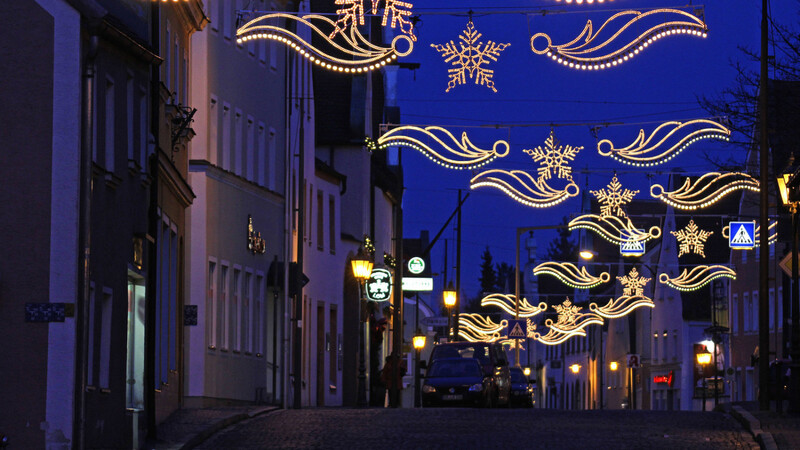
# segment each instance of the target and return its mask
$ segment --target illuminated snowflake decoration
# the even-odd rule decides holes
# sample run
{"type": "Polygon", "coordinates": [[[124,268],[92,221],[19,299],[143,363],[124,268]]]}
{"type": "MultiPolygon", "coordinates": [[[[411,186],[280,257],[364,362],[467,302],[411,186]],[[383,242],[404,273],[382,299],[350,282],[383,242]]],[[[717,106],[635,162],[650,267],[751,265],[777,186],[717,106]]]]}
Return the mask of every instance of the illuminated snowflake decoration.
{"type": "Polygon", "coordinates": [[[545,140],[545,147],[539,146],[534,149],[528,149],[522,150],[543,166],[538,169],[539,178],[544,180],[552,178],[554,174],[557,177],[572,180],[572,170],[568,163],[573,161],[579,151],[583,149],[583,146],[576,147],[568,146],[564,147],[560,146],[560,142],[555,139],[553,130],[551,130],[549,137],[545,140]]]}
{"type": "Polygon", "coordinates": [[[459,37],[460,41],[458,47],[452,40],[445,44],[430,44],[435,50],[441,54],[444,59],[445,63],[450,63],[453,67],[448,70],[449,81],[446,92],[458,85],[465,84],[467,76],[478,84],[486,86],[497,93],[493,80],[494,70],[484,67],[491,62],[496,62],[499,55],[511,43],[496,43],[490,40],[485,44],[479,41],[482,35],[475,29],[473,23],[470,19],[464,32],[459,37]]]}
{"type": "Polygon", "coordinates": [[[701,257],[705,257],[704,250],[704,244],[706,241],[713,233],[705,230],[700,230],[694,222],[690,220],[689,224],[683,229],[679,231],[671,231],[670,233],[674,235],[679,242],[679,257],[688,253],[694,253],[700,255],[701,257]]]}
{"type": "Polygon", "coordinates": [[[628,275],[621,277],[617,277],[617,278],[623,286],[623,295],[628,296],[644,296],[644,287],[652,278],[640,277],[636,268],[632,268],[628,275]]]}
{"type": "MultiPolygon", "coordinates": [[[[388,22],[393,29],[398,24],[400,29],[404,34],[408,35],[411,40],[416,41],[414,34],[413,23],[408,19],[411,15],[411,9],[414,4],[398,0],[384,0],[385,4],[383,9],[381,26],[386,26],[388,22]]],[[[334,4],[342,7],[335,12],[340,16],[335,23],[335,29],[330,33],[329,38],[333,39],[337,34],[343,34],[348,29],[358,25],[364,25],[364,0],[335,0],[334,4]]],[[[380,6],[381,0],[372,0],[371,7],[371,14],[376,15],[380,6]]]]}
{"type": "Polygon", "coordinates": [[[622,207],[631,202],[632,198],[640,191],[638,190],[632,191],[626,188],[624,191],[620,191],[622,187],[615,174],[609,185],[607,185],[608,190],[605,188],[598,190],[590,191],[598,200],[601,205],[601,217],[606,217],[616,215],[622,217],[628,217],[622,207]]]}
{"type": "Polygon", "coordinates": [[[575,323],[578,316],[581,308],[575,305],[567,298],[561,305],[555,305],[554,308],[558,314],[556,325],[571,325],[575,323]]]}

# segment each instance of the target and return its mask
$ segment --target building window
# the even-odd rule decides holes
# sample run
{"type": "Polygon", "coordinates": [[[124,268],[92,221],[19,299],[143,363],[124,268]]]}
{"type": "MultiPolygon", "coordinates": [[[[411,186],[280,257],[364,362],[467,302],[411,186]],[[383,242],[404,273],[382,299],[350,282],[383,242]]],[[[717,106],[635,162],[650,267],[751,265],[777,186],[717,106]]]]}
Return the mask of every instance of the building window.
{"type": "Polygon", "coordinates": [[[257,171],[257,178],[256,182],[261,186],[266,186],[266,173],[267,169],[266,154],[266,132],[264,122],[258,122],[258,136],[257,138],[258,142],[256,163],[257,171]]]}
{"type": "Polygon", "coordinates": [[[207,293],[205,309],[206,325],[206,334],[207,346],[210,348],[216,348],[216,324],[215,320],[216,316],[215,304],[216,282],[216,261],[209,261],[208,265],[207,286],[207,293]]]}
{"type": "Polygon", "coordinates": [[[111,342],[112,313],[113,297],[113,292],[111,288],[105,287],[102,293],[102,300],[99,306],[99,310],[97,313],[100,319],[100,330],[98,350],[99,355],[98,366],[98,384],[101,389],[108,389],[110,386],[110,364],[111,342]]]}
{"type": "Polygon", "coordinates": [[[775,323],[775,295],[774,288],[770,288],[769,291],[768,307],[769,323],[769,329],[774,331],[775,323]]]}
{"type": "Polygon", "coordinates": [[[246,145],[246,165],[245,169],[246,177],[249,181],[255,181],[255,154],[254,141],[255,137],[254,120],[252,116],[247,116],[246,145]]]}
{"type": "Polygon", "coordinates": [[[91,386],[95,386],[95,373],[97,366],[97,358],[98,352],[96,348],[96,343],[98,340],[96,337],[98,326],[97,316],[96,312],[97,304],[95,296],[95,287],[94,282],[91,281],[89,291],[89,324],[88,347],[88,356],[87,385],[91,386]]]}
{"type": "Polygon", "coordinates": [[[104,166],[107,171],[114,172],[114,154],[115,132],[115,89],[113,79],[106,77],[105,93],[104,130],[104,166]]]}
{"type": "Polygon", "coordinates": [[[752,308],[751,319],[752,317],[751,326],[751,331],[757,331],[759,323],[759,315],[758,308],[759,296],[758,291],[753,291],[751,295],[752,299],[751,304],[752,308]]]}
{"type": "Polygon", "coordinates": [[[254,301],[253,324],[252,330],[253,350],[259,357],[263,352],[263,323],[262,318],[264,314],[264,277],[261,273],[257,274],[254,289],[254,301]]]}
{"type": "Polygon", "coordinates": [[[148,110],[147,103],[148,99],[146,87],[142,86],[139,89],[139,121],[138,125],[139,129],[139,149],[140,167],[143,171],[147,166],[147,157],[149,156],[148,147],[148,125],[147,114],[148,110]]]}
{"type": "Polygon", "coordinates": [[[129,72],[126,82],[126,112],[127,152],[129,161],[135,161],[135,145],[134,141],[135,125],[135,110],[134,87],[134,83],[133,74],[129,72]]]}
{"type": "Polygon", "coordinates": [[[242,160],[243,144],[243,131],[242,111],[238,109],[235,111],[234,128],[234,162],[233,166],[235,175],[243,176],[242,160]]]}
{"type": "Polygon", "coordinates": [[[332,194],[329,197],[329,237],[329,246],[331,254],[335,254],[336,246],[336,217],[335,198],[332,194]]]}
{"type": "Polygon", "coordinates": [[[142,279],[135,279],[129,276],[128,281],[127,353],[126,364],[127,381],[126,386],[126,407],[131,409],[140,410],[144,409],[144,356],[145,334],[145,287],[142,279]]]}
{"type": "Polygon", "coordinates": [[[324,225],[323,202],[324,196],[322,190],[317,190],[317,202],[316,206],[317,214],[317,244],[318,250],[322,251],[324,248],[324,225]]]}
{"type": "Polygon", "coordinates": [[[327,338],[329,361],[329,384],[335,386],[337,385],[337,350],[338,316],[336,307],[331,307],[330,311],[328,340],[327,338]]]}
{"type": "Polygon", "coordinates": [[[676,329],[677,330],[673,330],[673,336],[672,334],[674,344],[673,347],[673,360],[677,360],[678,358],[678,353],[680,348],[679,343],[679,339],[678,330],[676,329]]]}
{"type": "Polygon", "coordinates": [[[219,299],[217,305],[216,324],[217,344],[221,349],[226,350],[228,346],[226,328],[226,316],[228,297],[228,266],[223,262],[220,268],[219,291],[219,299]]]}
{"type": "Polygon", "coordinates": [[[653,336],[653,360],[654,362],[659,360],[659,347],[658,334],[656,331],[653,336]]]}
{"type": "Polygon", "coordinates": [[[749,293],[745,292],[742,296],[743,326],[743,332],[748,333],[751,329],[751,325],[752,317],[751,319],[752,309],[752,304],[749,297],[749,293]]]}
{"type": "Polygon", "coordinates": [[[663,333],[662,337],[663,345],[663,352],[662,357],[665,362],[668,358],[669,354],[668,337],[667,330],[664,330],[663,333]]]}
{"type": "Polygon", "coordinates": [[[231,285],[232,290],[231,295],[230,316],[229,320],[230,328],[230,338],[231,347],[234,352],[239,352],[241,349],[241,343],[239,342],[238,325],[241,319],[240,299],[241,297],[241,269],[234,265],[233,277],[231,285]]]}
{"type": "Polygon", "coordinates": [[[277,168],[276,129],[269,127],[269,134],[267,167],[269,180],[269,189],[276,192],[277,184],[277,168]]]}
{"type": "Polygon", "coordinates": [[[730,314],[731,328],[732,334],[736,335],[738,332],[738,313],[740,306],[738,303],[738,294],[732,294],[732,297],[730,309],[730,314]]]}
{"type": "Polygon", "coordinates": [[[242,312],[241,316],[241,344],[244,351],[249,354],[252,353],[252,343],[250,337],[250,329],[252,317],[251,310],[252,304],[251,300],[252,296],[252,273],[246,270],[244,278],[243,293],[241,309],[242,312]]]}
{"type": "Polygon", "coordinates": [[[230,153],[231,137],[231,122],[230,105],[227,103],[223,103],[222,122],[222,144],[220,162],[219,166],[225,170],[231,170],[231,157],[230,153]]]}
{"type": "Polygon", "coordinates": [[[778,287],[778,297],[777,304],[778,316],[777,323],[778,329],[783,329],[784,314],[783,305],[784,304],[783,297],[783,291],[782,287],[778,287]]]}

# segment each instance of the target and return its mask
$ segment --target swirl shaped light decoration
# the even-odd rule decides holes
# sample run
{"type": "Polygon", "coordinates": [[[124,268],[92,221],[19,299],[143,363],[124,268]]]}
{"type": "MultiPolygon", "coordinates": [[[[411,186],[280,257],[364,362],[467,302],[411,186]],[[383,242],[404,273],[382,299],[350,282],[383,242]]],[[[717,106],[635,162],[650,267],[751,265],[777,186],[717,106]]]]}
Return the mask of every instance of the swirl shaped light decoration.
{"type": "MultiPolygon", "coordinates": [[[[511,315],[515,315],[515,301],[516,297],[514,295],[495,293],[483,297],[480,304],[485,307],[492,306],[498,307],[504,312],[511,315]]],[[[541,302],[535,306],[530,304],[525,298],[520,299],[519,312],[519,318],[529,318],[537,315],[547,309],[547,303],[541,302]]]]}
{"type": "Polygon", "coordinates": [[[555,262],[549,261],[536,266],[533,270],[533,275],[541,275],[545,274],[554,276],[568,286],[578,289],[589,289],[609,281],[611,275],[607,272],[603,272],[598,276],[593,276],[588,273],[585,266],[580,268],[571,263],[565,262],[555,262]]]}
{"type": "Polygon", "coordinates": [[[395,37],[389,47],[381,47],[370,42],[358,31],[358,27],[351,26],[348,33],[343,32],[339,34],[341,40],[333,40],[326,29],[337,30],[337,23],[326,17],[316,14],[309,14],[301,17],[284,13],[269,13],[252,19],[239,28],[236,33],[237,43],[242,44],[254,39],[268,39],[280,42],[318,66],[333,71],[348,73],[363,73],[380,68],[400,57],[410,54],[413,49],[412,38],[402,34],[395,37]],[[314,46],[311,39],[305,40],[297,30],[310,30],[312,36],[322,39],[331,50],[324,50],[314,46]],[[405,42],[407,50],[400,50],[399,46],[401,42],[405,42]]]}
{"type": "Polygon", "coordinates": [[[657,226],[653,226],[647,230],[643,230],[636,228],[630,219],[626,217],[624,222],[622,218],[615,216],[602,216],[594,214],[586,214],[574,218],[568,224],[569,231],[580,228],[587,229],[594,232],[611,243],[618,244],[635,242],[640,243],[646,242],[652,239],[658,239],[661,235],[661,228],[657,226]]]}
{"type": "Polygon", "coordinates": [[[438,126],[419,127],[415,126],[399,126],[388,131],[374,141],[370,137],[366,139],[367,146],[370,150],[383,149],[393,146],[406,146],[419,151],[436,163],[450,169],[462,169],[471,170],[487,164],[497,158],[506,156],[509,152],[510,146],[508,142],[503,140],[496,140],[491,149],[482,149],[474,145],[469,139],[466,132],[462,133],[460,141],[449,130],[438,126]]]}
{"type": "Polygon", "coordinates": [[[727,266],[717,265],[700,265],[690,269],[684,269],[680,275],[674,278],[670,278],[668,274],[662,272],[659,276],[659,282],[675,289],[682,291],[694,291],[704,286],[716,278],[724,277],[736,279],[736,272],[727,266]]]}
{"type": "Polygon", "coordinates": [[[631,10],[616,13],[604,22],[595,32],[590,19],[580,34],[573,40],[564,44],[553,45],[551,37],[544,33],[535,33],[530,40],[531,50],[537,54],[544,54],[556,62],[565,66],[581,70],[598,70],[615,67],[631,59],[659,39],[675,35],[688,35],[706,38],[708,30],[707,25],[699,17],[678,9],[661,8],[643,12],[631,10]],[[657,24],[644,30],[631,41],[618,45],[616,41],[627,30],[638,30],[643,21],[660,20],[657,24]],[[537,48],[536,39],[544,40],[544,47],[537,48]],[[663,20],[663,16],[673,20],[663,20]]]}
{"type": "Polygon", "coordinates": [[[475,313],[461,313],[459,316],[459,336],[464,339],[470,342],[493,342],[501,338],[501,332],[508,326],[508,321],[504,319],[497,323],[493,322],[489,317],[485,317],[475,313]]]}
{"type": "Polygon", "coordinates": [[[617,278],[623,286],[623,295],[615,299],[611,299],[605,306],[599,306],[595,303],[591,303],[589,306],[590,311],[604,318],[611,319],[623,317],[635,309],[642,306],[647,306],[652,308],[655,306],[651,299],[644,295],[644,288],[651,278],[640,276],[636,268],[632,268],[627,275],[617,278]]]}
{"type": "Polygon", "coordinates": [[[470,180],[470,189],[481,187],[493,187],[499,189],[516,201],[527,206],[538,208],[544,208],[556,205],[579,194],[579,188],[571,179],[563,189],[553,189],[544,178],[535,178],[527,172],[520,170],[514,170],[508,171],[500,169],[491,169],[478,174],[470,180]]]}
{"type": "Polygon", "coordinates": [[[630,145],[617,148],[612,141],[605,139],[598,142],[597,148],[600,155],[609,157],[624,164],[641,167],[647,167],[665,163],[679,154],[693,143],[703,139],[716,139],[728,141],[731,133],[730,129],[717,122],[706,119],[697,119],[684,122],[672,121],[661,124],[647,136],[644,130],[640,129],[638,136],[630,145]]]}
{"type": "MultiPolygon", "coordinates": [[[[771,220],[769,224],[768,231],[769,229],[768,245],[774,244],[777,240],[778,235],[777,228],[777,220],[771,220]]],[[[730,225],[725,225],[722,229],[721,233],[724,239],[730,239],[730,225]]],[[[757,224],[755,228],[754,238],[755,242],[760,242],[760,225],[757,224]]]]}
{"type": "Polygon", "coordinates": [[[583,313],[580,307],[572,304],[568,297],[561,305],[555,305],[554,308],[558,314],[556,323],[551,319],[545,319],[545,325],[549,328],[547,333],[543,335],[535,330],[531,331],[529,326],[529,336],[546,345],[556,345],[561,343],[572,337],[579,336],[586,336],[585,328],[590,325],[602,325],[603,319],[599,316],[593,313],[583,313]]]}
{"type": "Polygon", "coordinates": [[[749,190],[755,192],[759,192],[759,182],[753,177],[743,172],[734,172],[722,174],[715,172],[711,172],[699,177],[693,185],[688,177],[682,186],[675,191],[667,192],[660,184],[654,184],[650,189],[651,196],[658,199],[675,208],[685,210],[693,210],[703,208],[711,205],[730,193],[737,190],[749,190]]]}

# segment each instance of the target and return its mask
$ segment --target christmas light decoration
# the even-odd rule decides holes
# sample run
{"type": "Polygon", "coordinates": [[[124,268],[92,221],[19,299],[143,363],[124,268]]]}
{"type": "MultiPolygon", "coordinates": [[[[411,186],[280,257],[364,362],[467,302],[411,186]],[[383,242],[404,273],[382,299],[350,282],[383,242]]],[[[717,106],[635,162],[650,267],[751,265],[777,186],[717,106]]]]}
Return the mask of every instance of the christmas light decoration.
{"type": "Polygon", "coordinates": [[[636,228],[629,218],[625,217],[625,222],[617,216],[608,216],[604,217],[596,214],[585,214],[572,219],[568,224],[568,228],[572,231],[579,228],[589,229],[608,241],[615,244],[646,242],[652,239],[658,239],[661,235],[661,229],[657,226],[653,226],[647,231],[636,228]]]}
{"type": "MultiPolygon", "coordinates": [[[[599,4],[604,3],[605,0],[574,0],[576,4],[581,4],[585,2],[587,4],[591,4],[595,3],[595,1],[599,4]]],[[[564,0],[566,4],[570,4],[574,2],[573,1],[573,0],[564,0]]],[[[561,2],[562,0],[556,0],[557,2],[561,2]]],[[[614,0],[610,0],[608,1],[612,1],[614,0]]]]}
{"type": "Polygon", "coordinates": [[[608,192],[605,188],[589,192],[599,199],[597,200],[601,205],[600,211],[602,217],[611,216],[615,214],[621,217],[628,217],[622,207],[630,203],[632,199],[640,190],[632,191],[628,189],[620,192],[621,185],[618,181],[616,174],[615,174],[608,186],[608,192]]]}
{"type": "Polygon", "coordinates": [[[651,278],[641,277],[636,268],[632,268],[628,275],[617,278],[623,286],[623,295],[616,299],[610,299],[608,303],[604,306],[600,307],[595,303],[591,303],[589,306],[590,311],[604,318],[612,319],[622,317],[626,315],[635,309],[642,306],[655,307],[651,299],[644,295],[644,288],[651,278]]]}
{"type": "Polygon", "coordinates": [[[713,233],[713,231],[707,231],[699,229],[692,219],[684,229],[677,231],[670,231],[671,234],[674,235],[679,243],[679,257],[687,253],[694,253],[699,255],[704,258],[704,243],[713,233]]]}
{"type": "Polygon", "coordinates": [[[572,180],[571,171],[571,167],[567,165],[569,161],[573,161],[579,152],[584,147],[561,146],[559,141],[555,138],[552,128],[544,146],[539,146],[534,149],[525,149],[524,152],[532,157],[534,161],[540,162],[541,167],[537,170],[541,180],[551,179],[554,174],[559,178],[572,180]]]}
{"type": "MultiPolygon", "coordinates": [[[[508,314],[515,315],[515,307],[516,299],[515,295],[495,293],[496,294],[490,294],[482,298],[480,304],[485,307],[492,306],[498,307],[508,314]]],[[[519,312],[519,318],[527,318],[532,317],[547,309],[547,304],[543,302],[536,306],[531,305],[525,298],[520,299],[519,312]]]]}
{"type": "Polygon", "coordinates": [[[691,181],[688,177],[681,188],[671,192],[666,192],[662,186],[658,184],[651,186],[650,191],[652,197],[660,199],[665,203],[678,209],[691,210],[703,208],[714,203],[729,193],[738,190],[749,190],[757,193],[759,189],[759,181],[746,173],[736,172],[721,174],[716,171],[700,176],[692,186],[691,181]]]}
{"type": "Polygon", "coordinates": [[[371,43],[359,32],[357,26],[350,26],[349,33],[339,33],[341,44],[333,40],[322,28],[334,28],[333,35],[337,34],[338,25],[333,21],[323,15],[311,14],[300,17],[284,13],[270,13],[258,17],[244,24],[236,33],[237,43],[242,44],[254,39],[270,39],[280,42],[319,67],[343,73],[364,73],[378,69],[402,56],[410,54],[413,49],[413,38],[405,35],[398,35],[392,41],[390,47],[381,47],[371,43]],[[313,46],[311,40],[304,39],[298,29],[306,29],[326,43],[326,47],[337,53],[333,54],[313,46]],[[399,50],[398,45],[402,40],[408,47],[405,51],[399,50]]]}
{"type": "Polygon", "coordinates": [[[576,336],[585,336],[585,328],[590,325],[602,325],[603,319],[598,315],[591,313],[585,313],[581,312],[581,308],[572,304],[568,297],[561,305],[555,305],[554,308],[559,315],[555,324],[552,319],[546,319],[545,324],[549,329],[547,334],[543,335],[535,331],[529,332],[529,336],[547,345],[555,345],[565,341],[571,337],[576,336]]]}
{"type": "Polygon", "coordinates": [[[590,275],[584,267],[579,268],[572,263],[564,262],[551,262],[553,261],[540,264],[533,269],[533,275],[541,275],[545,274],[554,276],[568,286],[578,289],[588,289],[610,281],[610,276],[608,272],[603,272],[597,277],[590,275]]]}
{"type": "Polygon", "coordinates": [[[487,186],[499,189],[518,202],[530,207],[545,208],[561,203],[571,197],[577,196],[579,192],[578,186],[571,180],[563,190],[552,189],[542,178],[536,179],[527,172],[519,170],[506,171],[499,169],[492,169],[479,173],[470,180],[470,189],[487,186]]]}
{"type": "Polygon", "coordinates": [[[445,63],[450,63],[451,67],[448,71],[449,82],[446,92],[458,85],[465,84],[467,76],[476,83],[490,88],[493,92],[497,92],[493,79],[494,70],[484,67],[491,62],[496,62],[500,53],[508,47],[511,43],[496,43],[490,40],[485,44],[479,41],[482,35],[474,27],[472,20],[470,19],[464,32],[459,37],[460,41],[458,47],[452,40],[445,44],[430,44],[434,49],[442,55],[445,63]]]}
{"type": "MultiPolygon", "coordinates": [[[[768,231],[769,229],[768,245],[774,244],[777,240],[778,235],[777,228],[777,220],[771,220],[769,224],[768,231]]],[[[723,238],[728,239],[730,238],[730,226],[726,224],[722,229],[721,233],[723,238]]],[[[755,234],[754,238],[755,242],[760,242],[760,226],[756,224],[755,230],[755,234]]]]}
{"type": "MultiPolygon", "coordinates": [[[[329,38],[332,39],[338,34],[344,34],[345,30],[354,28],[358,25],[365,25],[363,0],[335,0],[334,4],[344,6],[336,11],[339,16],[338,20],[334,23],[335,29],[330,33],[329,38]]],[[[398,0],[385,0],[385,6],[383,10],[381,25],[385,27],[391,16],[390,28],[394,28],[398,23],[402,32],[409,36],[410,39],[417,41],[413,33],[413,22],[407,19],[411,14],[411,8],[414,6],[410,3],[398,0]]],[[[381,0],[372,0],[372,15],[377,14],[381,0]]]]}
{"type": "Polygon", "coordinates": [[[447,129],[437,126],[430,126],[423,128],[415,126],[400,126],[387,131],[375,141],[369,138],[365,141],[369,150],[384,149],[393,146],[405,146],[419,151],[436,163],[450,169],[474,169],[489,163],[498,157],[505,157],[509,152],[510,144],[503,140],[495,141],[491,150],[480,149],[469,140],[466,132],[462,133],[460,141],[447,129]],[[435,147],[425,142],[436,143],[435,147]]]}
{"type": "Polygon", "coordinates": [[[501,337],[501,333],[507,326],[508,322],[504,319],[499,323],[495,323],[489,318],[476,313],[461,313],[458,318],[459,322],[459,336],[470,342],[493,342],[501,337]]]}
{"type": "Polygon", "coordinates": [[[631,59],[656,41],[664,37],[675,35],[687,35],[707,37],[707,26],[701,19],[690,13],[675,9],[662,8],[643,12],[630,10],[617,13],[612,16],[594,33],[591,20],[589,20],[581,33],[572,41],[559,45],[553,45],[550,36],[544,33],[534,34],[530,40],[531,50],[537,54],[544,54],[559,64],[581,70],[598,70],[617,66],[631,59]],[[639,27],[642,20],[663,16],[677,16],[676,20],[664,21],[643,31],[639,36],[615,50],[610,49],[620,35],[630,28],[639,27]],[[537,38],[542,38],[546,43],[542,49],[537,48],[536,43],[537,38]],[[605,30],[610,36],[599,37],[605,30]],[[628,22],[619,24],[623,19],[628,22]]]}
{"type": "Polygon", "coordinates": [[[679,154],[690,145],[702,139],[718,139],[728,141],[731,133],[729,129],[714,121],[705,119],[698,119],[685,122],[670,121],[660,125],[646,138],[644,129],[640,129],[638,137],[628,147],[615,148],[613,143],[606,139],[599,141],[597,145],[598,153],[603,156],[608,156],[621,163],[642,167],[647,167],[665,163],[679,154]],[[669,143],[674,141],[678,140],[668,147],[669,143]]]}
{"type": "Polygon", "coordinates": [[[735,271],[726,266],[718,265],[701,265],[695,267],[690,270],[686,269],[678,276],[674,278],[670,278],[668,274],[664,273],[659,275],[659,282],[675,289],[682,291],[692,291],[700,288],[717,278],[724,277],[735,279],[736,275],[735,271]]]}

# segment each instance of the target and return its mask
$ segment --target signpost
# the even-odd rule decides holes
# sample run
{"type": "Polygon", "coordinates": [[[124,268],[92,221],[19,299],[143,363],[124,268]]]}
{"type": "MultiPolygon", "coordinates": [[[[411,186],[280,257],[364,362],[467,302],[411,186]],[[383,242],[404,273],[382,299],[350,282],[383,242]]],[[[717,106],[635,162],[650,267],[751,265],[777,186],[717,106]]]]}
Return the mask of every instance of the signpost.
{"type": "Polygon", "coordinates": [[[733,221],[729,223],[729,247],[732,249],[753,249],[755,246],[755,221],[733,221]]]}
{"type": "Polygon", "coordinates": [[[420,318],[420,322],[423,326],[440,327],[447,326],[448,322],[448,317],[443,316],[441,317],[424,317],[420,318]]]}
{"type": "Polygon", "coordinates": [[[528,321],[524,320],[508,319],[507,334],[508,339],[527,339],[527,322],[528,321]]]}

